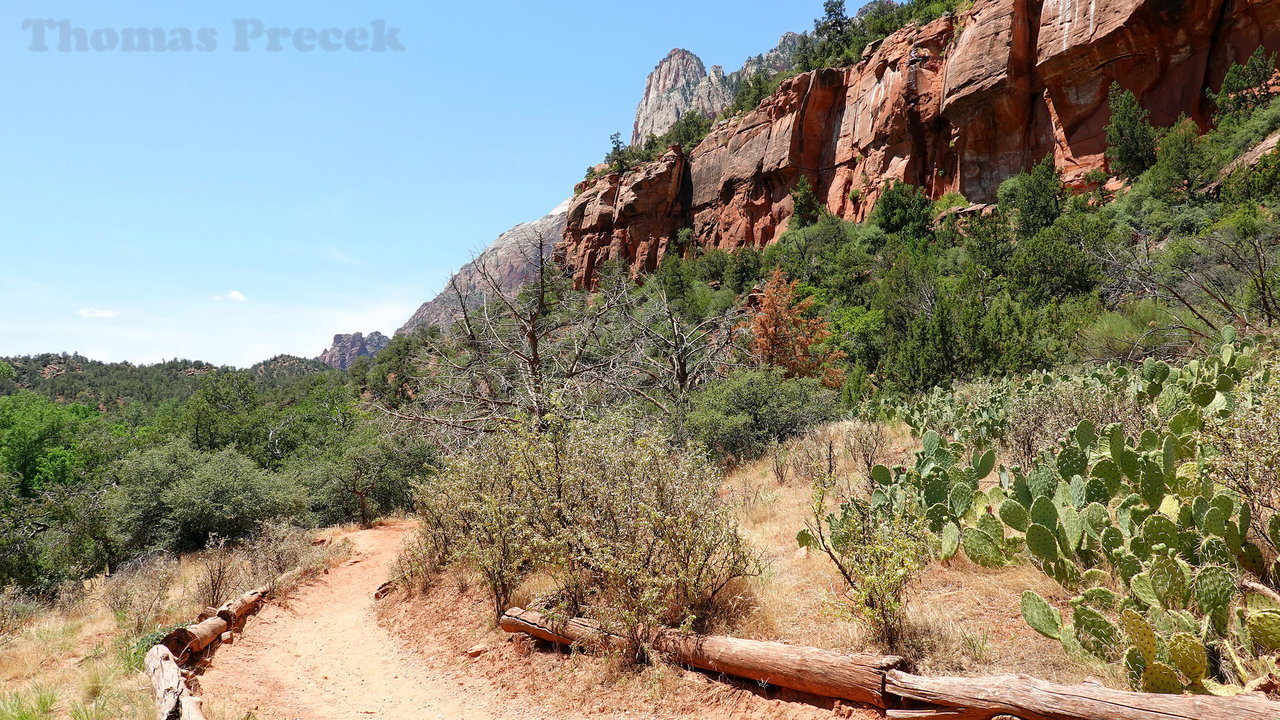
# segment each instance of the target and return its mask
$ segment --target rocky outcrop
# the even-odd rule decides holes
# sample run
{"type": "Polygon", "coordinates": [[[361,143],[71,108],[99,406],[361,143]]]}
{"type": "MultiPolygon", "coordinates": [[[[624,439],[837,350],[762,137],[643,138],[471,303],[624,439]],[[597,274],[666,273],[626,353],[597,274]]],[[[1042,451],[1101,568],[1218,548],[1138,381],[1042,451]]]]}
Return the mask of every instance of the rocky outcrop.
{"type": "Polygon", "coordinates": [[[708,117],[714,117],[732,102],[733,92],[720,66],[714,66],[710,75],[699,57],[686,50],[677,48],[672,50],[655,68],[647,80],[644,94],[637,108],[631,143],[638,144],[651,134],[660,136],[666,132],[684,115],[690,112],[697,112],[708,117]]]}
{"type": "Polygon", "coordinates": [[[453,323],[459,310],[459,296],[470,308],[482,303],[486,289],[479,270],[484,267],[503,291],[513,291],[531,279],[535,264],[530,262],[531,255],[541,246],[543,252],[550,253],[564,232],[566,215],[570,201],[566,199],[547,215],[535,221],[518,225],[502,234],[470,262],[460,268],[451,278],[441,293],[421,306],[396,333],[411,333],[420,328],[435,325],[445,327],[453,323]]]}
{"type": "Polygon", "coordinates": [[[358,357],[372,357],[389,345],[391,339],[379,332],[375,331],[366,336],[359,332],[351,334],[335,334],[331,347],[319,355],[318,361],[330,367],[343,370],[348,369],[358,357]]]}
{"type": "Polygon", "coordinates": [[[800,36],[786,33],[772,51],[749,59],[738,71],[726,75],[722,66],[714,66],[708,71],[698,56],[684,49],[673,49],[655,68],[647,79],[644,94],[637,108],[631,143],[640,143],[651,134],[660,136],[667,132],[681,117],[690,112],[697,112],[713,120],[732,104],[735,92],[742,80],[757,72],[778,72],[789,67],[800,36]]]}
{"type": "Polygon", "coordinates": [[[589,286],[600,263],[614,258],[628,263],[636,273],[654,269],[677,231],[689,226],[702,247],[728,249],[765,246],[784,231],[792,210],[789,193],[803,174],[834,213],[857,220],[868,214],[886,181],[901,180],[924,187],[933,197],[957,190],[974,202],[991,202],[1001,181],[1052,153],[1068,182],[1078,182],[1090,171],[1104,166],[1107,89],[1113,81],[1134,91],[1158,123],[1171,123],[1181,112],[1205,121],[1204,90],[1217,85],[1232,62],[1242,61],[1259,45],[1280,48],[1280,0],[978,0],[965,14],[902,30],[867,49],[857,67],[814,71],[789,80],[754,112],[718,127],[697,147],[687,153],[678,150],[624,175],[609,175],[582,189],[570,208],[564,238],[557,251],[580,285],[589,286]]]}

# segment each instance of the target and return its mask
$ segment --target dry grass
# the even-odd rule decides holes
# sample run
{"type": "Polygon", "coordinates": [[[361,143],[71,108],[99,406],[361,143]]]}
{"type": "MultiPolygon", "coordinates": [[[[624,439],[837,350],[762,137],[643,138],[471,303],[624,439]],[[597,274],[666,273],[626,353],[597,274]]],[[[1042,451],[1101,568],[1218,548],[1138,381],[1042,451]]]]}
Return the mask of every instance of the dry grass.
{"type": "MultiPolygon", "coordinates": [[[[928,567],[912,588],[906,607],[908,638],[902,652],[919,672],[974,676],[1016,672],[1062,682],[1075,682],[1091,676],[1118,688],[1125,685],[1107,666],[1083,663],[1066,655],[1060,645],[1032,631],[1021,618],[1019,606],[1022,591],[1032,589],[1061,606],[1069,598],[1057,584],[1035,568],[1024,564],[995,570],[983,569],[961,557],[928,567]]],[[[733,627],[720,629],[742,637],[776,640],[840,651],[878,650],[869,631],[842,608],[844,583],[827,560],[797,546],[796,538],[810,512],[811,491],[793,472],[780,484],[769,459],[736,468],[726,480],[726,494],[738,503],[742,534],[768,559],[766,574],[750,583],[751,610],[733,627]]],[[[903,426],[887,428],[879,463],[908,464],[918,443],[903,426]]],[[[851,492],[860,492],[866,461],[846,446],[836,461],[837,473],[847,478],[851,492]]],[[[840,422],[817,434],[818,444],[828,444],[832,433],[840,434],[849,425],[840,422]]],[[[791,456],[805,455],[807,450],[796,448],[791,456]]]]}
{"type": "MultiPolygon", "coordinates": [[[[34,620],[0,644],[0,720],[115,720],[155,718],[150,686],[140,667],[141,654],[154,632],[191,621],[210,598],[208,585],[209,561],[200,553],[179,559],[154,557],[112,577],[85,582],[82,591],[38,613],[34,620]]],[[[275,537],[273,546],[297,560],[295,566],[286,568],[288,585],[296,585],[345,557],[350,545],[330,542],[312,546],[312,534],[290,533],[287,544],[275,537]]],[[[220,594],[231,595],[248,589],[260,580],[246,567],[226,571],[237,580],[221,589],[220,594]]],[[[320,538],[329,539],[341,533],[340,527],[321,533],[320,538]]],[[[247,564],[243,556],[237,562],[247,564]]]]}

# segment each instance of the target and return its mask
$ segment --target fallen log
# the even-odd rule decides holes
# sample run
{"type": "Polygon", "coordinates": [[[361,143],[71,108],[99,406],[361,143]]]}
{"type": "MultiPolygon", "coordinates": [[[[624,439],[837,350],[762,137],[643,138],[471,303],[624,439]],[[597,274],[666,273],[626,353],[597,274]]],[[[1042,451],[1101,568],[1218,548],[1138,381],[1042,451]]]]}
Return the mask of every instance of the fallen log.
{"type": "Polygon", "coordinates": [[[240,621],[254,610],[268,592],[266,587],[248,592],[237,598],[228,602],[216,611],[216,615],[226,621],[230,627],[236,627],[240,621]]]}
{"type": "Polygon", "coordinates": [[[144,659],[144,665],[152,683],[157,709],[157,717],[161,720],[178,720],[181,716],[181,702],[186,690],[184,680],[176,659],[170,650],[162,645],[156,645],[149,650],[144,659]]]}
{"type": "Polygon", "coordinates": [[[1011,715],[1026,720],[1277,720],[1280,716],[1280,704],[1257,695],[1222,697],[1202,695],[1171,695],[1120,691],[1093,684],[1059,685],[1024,676],[1012,675],[977,678],[923,677],[895,670],[886,673],[884,693],[891,706],[885,716],[894,720],[953,720],[988,720],[1000,715],[1011,715]]]}
{"type": "Polygon", "coordinates": [[[215,641],[219,639],[224,632],[228,631],[230,625],[224,618],[215,616],[199,623],[173,630],[161,640],[161,645],[165,646],[179,659],[186,658],[189,654],[202,651],[215,641]]]}
{"type": "Polygon", "coordinates": [[[562,622],[554,621],[535,611],[518,608],[508,609],[499,620],[499,627],[509,633],[522,632],[546,641],[558,644],[580,646],[600,650],[608,650],[619,646],[621,638],[606,632],[593,621],[581,618],[575,618],[562,622]]]}
{"type": "Polygon", "coordinates": [[[188,694],[181,698],[180,708],[181,714],[181,720],[208,720],[203,710],[202,698],[188,694]]]}
{"type": "Polygon", "coordinates": [[[835,698],[872,705],[879,708],[885,708],[883,694],[885,672],[902,666],[903,661],[900,657],[863,654],[849,655],[808,647],[726,637],[687,635],[665,630],[653,640],[653,648],[670,656],[681,664],[715,672],[742,677],[776,686],[820,696],[835,698]]]}
{"type": "MultiPolygon", "coordinates": [[[[664,631],[653,637],[653,649],[670,656],[677,663],[705,670],[732,675],[806,693],[884,707],[882,692],[885,671],[902,666],[902,659],[894,656],[864,655],[847,655],[806,647],[725,637],[685,635],[674,631],[664,631]]],[[[508,632],[524,632],[551,642],[605,649],[618,647],[622,639],[603,631],[595,622],[579,618],[557,623],[534,611],[512,608],[500,620],[500,627],[508,632]]]]}

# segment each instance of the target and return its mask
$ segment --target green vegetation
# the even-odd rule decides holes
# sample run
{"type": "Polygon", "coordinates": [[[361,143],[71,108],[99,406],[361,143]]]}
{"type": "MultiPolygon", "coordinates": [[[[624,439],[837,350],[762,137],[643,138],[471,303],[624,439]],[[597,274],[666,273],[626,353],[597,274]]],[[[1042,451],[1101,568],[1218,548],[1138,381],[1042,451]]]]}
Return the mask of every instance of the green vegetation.
{"type": "Polygon", "coordinates": [[[838,67],[856,64],[861,58],[866,47],[883,39],[909,24],[923,25],[933,20],[956,11],[965,4],[964,0],[910,0],[900,3],[876,0],[863,7],[855,17],[848,17],[844,0],[826,0],[823,5],[824,16],[815,20],[813,32],[802,35],[793,66],[800,73],[824,67],[838,67]]]}
{"type": "Polygon", "coordinates": [[[418,509],[424,520],[423,545],[401,565],[423,580],[441,566],[462,564],[478,571],[490,593],[496,618],[507,609],[520,582],[535,572],[550,576],[551,613],[564,618],[587,615],[598,619],[628,641],[631,656],[638,659],[647,641],[646,631],[661,625],[703,630],[718,614],[731,581],[760,572],[758,562],[739,537],[729,509],[719,499],[720,476],[704,454],[692,449],[672,448],[664,434],[640,428],[624,418],[608,417],[588,422],[568,422],[551,417],[543,427],[524,422],[486,438],[473,451],[451,458],[437,479],[418,488],[418,509]]]}
{"type": "MultiPolygon", "coordinates": [[[[650,133],[641,144],[627,145],[622,142],[620,133],[614,133],[610,138],[611,148],[603,160],[608,172],[626,172],[637,165],[654,160],[663,155],[671,145],[678,145],[686,152],[690,151],[710,133],[712,123],[710,119],[698,112],[690,112],[680,117],[668,132],[660,136],[650,133]]],[[[586,180],[594,180],[598,175],[596,167],[588,168],[586,180]]]]}
{"type": "Polygon", "coordinates": [[[54,595],[62,584],[118,568],[143,553],[199,551],[217,537],[234,542],[255,535],[266,523],[283,520],[306,526],[374,518],[411,505],[411,479],[429,475],[437,452],[422,442],[385,432],[381,421],[358,403],[358,389],[343,374],[294,358],[277,358],[241,372],[181,361],[152,366],[99,363],[74,355],[11,359],[5,366],[14,368],[0,397],[0,587],[16,586],[38,595],[54,595]]]}

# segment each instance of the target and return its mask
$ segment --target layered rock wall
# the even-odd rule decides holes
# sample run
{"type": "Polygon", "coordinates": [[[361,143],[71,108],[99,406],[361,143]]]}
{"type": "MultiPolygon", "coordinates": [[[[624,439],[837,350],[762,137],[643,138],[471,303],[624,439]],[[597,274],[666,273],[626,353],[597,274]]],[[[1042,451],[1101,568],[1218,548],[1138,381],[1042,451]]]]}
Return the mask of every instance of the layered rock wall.
{"type": "Polygon", "coordinates": [[[784,231],[792,210],[789,193],[803,174],[834,213],[857,220],[868,214],[886,181],[901,180],[924,187],[933,198],[956,190],[975,202],[991,202],[1001,181],[1052,153],[1068,182],[1079,182],[1089,171],[1104,167],[1107,90],[1113,81],[1135,92],[1158,124],[1170,124],[1182,113],[1205,123],[1204,91],[1217,85],[1231,63],[1244,60],[1258,45],[1280,49],[1280,0],[979,0],[965,14],[902,30],[867,49],[857,67],[814,71],[789,80],[754,112],[718,127],[688,154],[676,149],[655,162],[621,175],[610,175],[580,190],[569,209],[564,237],[556,250],[581,285],[589,287],[600,264],[614,258],[628,263],[636,273],[654,270],[676,232],[689,226],[702,247],[728,249],[765,246],[784,231]]]}

